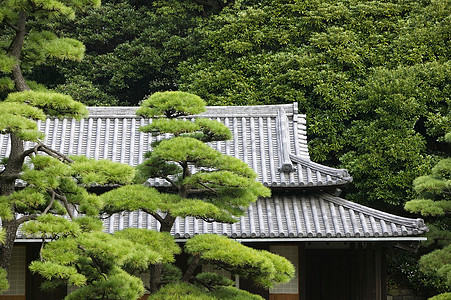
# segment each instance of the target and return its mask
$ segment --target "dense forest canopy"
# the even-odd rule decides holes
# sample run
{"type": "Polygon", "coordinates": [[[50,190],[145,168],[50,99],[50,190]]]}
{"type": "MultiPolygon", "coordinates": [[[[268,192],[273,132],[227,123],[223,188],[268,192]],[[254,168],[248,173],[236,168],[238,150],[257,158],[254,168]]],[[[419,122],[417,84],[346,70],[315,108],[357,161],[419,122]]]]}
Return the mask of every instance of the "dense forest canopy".
{"type": "Polygon", "coordinates": [[[399,206],[414,196],[410,186],[414,178],[425,173],[449,149],[440,138],[451,129],[450,110],[450,54],[450,0],[420,1],[366,1],[358,0],[298,1],[294,0],[236,1],[131,1],[105,1],[100,8],[88,11],[75,21],[61,23],[57,28],[59,34],[80,39],[88,48],[82,62],[67,61],[42,64],[28,73],[29,77],[89,105],[135,105],[146,96],[158,91],[179,90],[192,92],[206,100],[208,105],[248,105],[298,102],[302,112],[307,114],[310,152],[314,161],[349,169],[355,180],[347,192],[348,199],[378,207],[399,206]]]}

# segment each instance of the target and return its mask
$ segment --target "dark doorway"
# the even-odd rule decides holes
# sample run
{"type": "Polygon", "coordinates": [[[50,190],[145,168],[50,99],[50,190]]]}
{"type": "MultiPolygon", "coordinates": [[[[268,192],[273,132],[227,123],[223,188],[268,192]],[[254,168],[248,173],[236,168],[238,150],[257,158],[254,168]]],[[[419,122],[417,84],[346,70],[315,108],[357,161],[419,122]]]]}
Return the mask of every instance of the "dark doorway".
{"type": "Polygon", "coordinates": [[[305,273],[306,286],[305,284],[306,299],[325,300],[347,300],[356,299],[352,290],[355,278],[353,261],[351,251],[347,250],[325,250],[306,250],[306,260],[305,273]]]}

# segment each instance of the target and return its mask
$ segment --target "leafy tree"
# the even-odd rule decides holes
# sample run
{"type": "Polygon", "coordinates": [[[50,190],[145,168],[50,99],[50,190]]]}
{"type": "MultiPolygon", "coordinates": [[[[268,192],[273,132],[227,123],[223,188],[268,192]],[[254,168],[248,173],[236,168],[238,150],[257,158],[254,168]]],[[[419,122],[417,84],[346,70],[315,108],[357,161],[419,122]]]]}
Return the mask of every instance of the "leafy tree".
{"type": "MultiPolygon", "coordinates": [[[[406,203],[405,208],[409,211],[422,214],[424,217],[433,216],[439,218],[429,236],[429,245],[433,244],[439,248],[421,257],[420,262],[422,269],[426,272],[432,272],[446,279],[447,284],[451,287],[451,262],[450,258],[451,248],[451,240],[449,216],[451,212],[451,158],[446,158],[439,161],[431,170],[431,174],[419,177],[413,182],[414,188],[419,197],[406,203]]],[[[444,293],[431,299],[449,299],[451,293],[444,293]]],[[[445,136],[446,142],[451,143],[451,132],[445,136]]]]}
{"type": "MultiPolygon", "coordinates": [[[[60,29],[71,37],[80,36],[88,47],[87,61],[50,67],[63,77],[57,89],[73,94],[88,103],[115,103],[136,104],[144,95],[163,90],[181,90],[198,94],[210,105],[243,105],[299,102],[301,110],[307,114],[310,153],[313,160],[325,164],[349,169],[355,179],[347,191],[347,198],[369,205],[402,212],[402,203],[413,196],[410,190],[410,181],[423,173],[432,160],[430,156],[444,151],[443,141],[437,139],[450,129],[450,111],[449,84],[450,70],[449,7],[446,0],[417,2],[347,0],[343,1],[246,0],[234,1],[180,1],[164,0],[150,4],[137,1],[122,3],[113,1],[96,11],[89,11],[72,33],[68,24],[60,29]],[[109,24],[101,30],[90,31],[94,24],[109,24]],[[400,114],[393,119],[393,110],[400,114]]],[[[49,73],[47,65],[37,76],[49,73]]]]}
{"type": "Polygon", "coordinates": [[[83,61],[69,61],[61,62],[53,60],[37,69],[29,75],[57,91],[69,94],[77,100],[89,105],[136,105],[148,95],[158,91],[169,90],[176,90],[179,77],[177,70],[178,63],[186,59],[195,40],[190,33],[192,28],[196,26],[204,10],[202,6],[191,0],[183,1],[166,0],[168,1],[103,1],[103,6],[85,12],[75,21],[62,21],[56,28],[60,34],[67,37],[80,39],[86,46],[86,54],[83,61]]]}
{"type": "Polygon", "coordinates": [[[381,206],[382,201],[395,205],[402,204],[405,198],[414,196],[409,187],[414,178],[425,173],[432,163],[432,155],[442,155],[446,152],[446,148],[438,137],[451,129],[449,119],[451,106],[448,91],[450,87],[448,81],[451,71],[451,64],[447,63],[432,62],[414,66],[400,67],[393,70],[382,68],[376,69],[373,74],[359,90],[359,95],[354,104],[354,110],[357,112],[350,125],[343,133],[343,150],[348,150],[339,158],[344,166],[350,169],[355,180],[348,198],[355,201],[368,203],[381,206]]]}

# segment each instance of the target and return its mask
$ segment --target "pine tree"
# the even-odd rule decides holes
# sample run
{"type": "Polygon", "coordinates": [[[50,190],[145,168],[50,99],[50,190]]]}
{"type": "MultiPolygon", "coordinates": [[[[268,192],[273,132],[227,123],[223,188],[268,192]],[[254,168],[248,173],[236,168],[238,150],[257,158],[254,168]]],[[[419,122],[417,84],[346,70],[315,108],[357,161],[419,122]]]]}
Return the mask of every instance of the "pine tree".
{"type": "MultiPolygon", "coordinates": [[[[413,183],[415,191],[418,195],[418,199],[412,200],[406,203],[405,208],[411,212],[420,213],[424,216],[428,216],[436,217],[436,221],[439,226],[431,225],[432,230],[428,237],[428,239],[435,243],[439,248],[421,257],[420,261],[420,265],[423,271],[428,272],[432,272],[444,278],[451,288],[451,236],[449,224],[451,212],[451,157],[440,160],[432,169],[430,174],[416,178],[413,183]]],[[[435,300],[444,299],[451,299],[451,293],[446,293],[430,298],[435,300]]],[[[445,140],[451,144],[451,132],[445,135],[445,140]]]]}
{"type": "Polygon", "coordinates": [[[205,102],[197,96],[181,92],[155,93],[145,101],[137,113],[142,116],[154,118],[150,124],[141,128],[142,132],[149,132],[157,137],[143,164],[138,167],[135,184],[125,185],[100,195],[103,204],[102,213],[111,214],[118,212],[140,210],[153,216],[160,224],[161,231],[131,228],[117,232],[113,235],[95,231],[93,226],[88,226],[89,230],[83,230],[84,223],[75,218],[76,228],[66,234],[59,228],[55,231],[40,219],[28,223],[23,229],[29,234],[38,235],[43,233],[47,236],[54,234],[58,236],[58,240],[46,245],[42,251],[41,260],[33,262],[30,269],[48,279],[46,286],[51,288],[61,284],[71,284],[80,287],[65,299],[136,299],[143,293],[143,284],[137,276],[141,273],[151,273],[147,289],[152,293],[151,299],[222,299],[261,299],[260,297],[235,288],[233,280],[214,273],[198,273],[199,267],[206,263],[227,270],[232,274],[251,279],[257,284],[267,288],[290,280],[294,274],[294,267],[288,260],[269,252],[252,249],[225,237],[211,234],[199,235],[186,241],[183,251],[191,257],[187,262],[188,267],[184,273],[174,265],[176,255],[183,250],[169,233],[177,217],[194,217],[210,222],[237,222],[236,217],[244,214],[244,208],[261,196],[269,196],[271,191],[256,181],[256,173],[241,160],[224,155],[210,147],[207,142],[222,141],[231,138],[231,133],[225,125],[213,120],[189,117],[205,110],[205,102]],[[171,188],[162,190],[142,184],[150,178],[161,178],[170,182],[171,188]]]}
{"type": "MultiPolygon", "coordinates": [[[[244,208],[261,196],[270,196],[270,191],[257,181],[255,172],[246,164],[239,159],[221,154],[206,143],[228,140],[232,137],[228,128],[220,122],[208,119],[189,117],[205,111],[205,102],[199,97],[185,92],[164,92],[154,94],[144,101],[137,114],[146,117],[153,118],[152,123],[140,129],[144,132],[149,132],[157,137],[152,150],[147,153],[145,161],[138,167],[138,180],[143,182],[151,178],[165,179],[170,184],[170,188],[160,191],[155,188],[139,184],[126,186],[106,193],[101,196],[106,204],[105,210],[111,213],[118,211],[133,211],[139,209],[152,215],[160,224],[161,234],[169,233],[177,217],[193,217],[210,222],[221,222],[232,223],[237,221],[236,217],[244,214],[244,208]]],[[[205,234],[189,239],[184,248],[184,252],[190,254],[189,265],[185,273],[174,277],[171,284],[153,296],[158,299],[175,291],[196,295],[200,293],[211,298],[221,294],[225,298],[237,293],[243,297],[255,297],[232,287],[233,283],[216,274],[206,273],[196,274],[195,270],[203,264],[210,264],[229,271],[233,274],[252,279],[261,286],[270,287],[277,283],[289,281],[294,273],[294,268],[287,260],[271,253],[252,249],[221,236],[205,234]],[[196,287],[188,287],[187,283],[195,283],[196,287]]],[[[150,273],[149,290],[154,294],[167,280],[167,264],[161,263],[149,265],[150,273]]]]}
{"type": "Polygon", "coordinates": [[[46,90],[33,91],[29,88],[37,85],[25,80],[22,70],[31,68],[41,63],[48,58],[71,59],[79,60],[83,57],[84,46],[74,39],[60,38],[50,31],[41,28],[35,24],[45,24],[50,30],[53,21],[60,18],[73,19],[77,10],[99,5],[98,0],[66,1],[23,1],[8,0],[0,2],[0,30],[2,37],[0,44],[0,90],[7,93],[0,105],[0,134],[4,134],[10,144],[9,156],[0,162],[0,215],[2,222],[2,243],[0,247],[0,291],[7,290],[6,271],[10,264],[11,253],[19,226],[26,228],[27,222],[39,219],[40,228],[31,226],[30,231],[37,230],[36,235],[48,239],[67,235],[80,234],[101,227],[98,213],[103,204],[97,195],[90,194],[82,185],[88,186],[92,183],[102,184],[113,183],[122,184],[130,182],[134,176],[133,168],[106,161],[98,161],[77,157],[69,157],[58,152],[42,143],[44,136],[38,127],[36,121],[45,120],[48,116],[80,119],[87,115],[87,111],[82,104],[75,101],[69,96],[51,92],[46,90]],[[85,216],[76,220],[72,212],[75,207],[85,216]],[[24,141],[35,142],[31,148],[25,150],[24,141]],[[17,180],[24,182],[26,187],[17,189],[17,180]],[[68,222],[59,215],[67,215],[75,222],[68,222]]]}

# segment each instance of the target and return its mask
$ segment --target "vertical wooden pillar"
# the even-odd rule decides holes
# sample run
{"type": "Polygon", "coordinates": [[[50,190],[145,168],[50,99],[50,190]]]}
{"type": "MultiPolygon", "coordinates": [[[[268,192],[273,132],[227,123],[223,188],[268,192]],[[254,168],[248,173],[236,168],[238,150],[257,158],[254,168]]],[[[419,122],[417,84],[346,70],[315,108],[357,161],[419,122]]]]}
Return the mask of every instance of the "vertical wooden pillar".
{"type": "Polygon", "coordinates": [[[299,268],[298,272],[299,280],[299,299],[302,300],[307,300],[306,297],[306,258],[305,243],[300,243],[299,246],[299,268]]]}
{"type": "Polygon", "coordinates": [[[386,261],[387,255],[387,249],[386,247],[382,247],[380,248],[381,254],[381,275],[382,287],[381,298],[383,299],[387,299],[387,259],[386,261]]]}
{"type": "Polygon", "coordinates": [[[358,285],[358,299],[365,300],[369,300],[367,295],[366,286],[367,279],[366,264],[366,257],[365,253],[366,249],[364,249],[362,244],[358,243],[356,246],[358,254],[358,272],[359,276],[358,285]]]}
{"type": "Polygon", "coordinates": [[[350,260],[351,276],[350,280],[351,280],[350,286],[351,294],[351,299],[354,300],[359,300],[361,299],[359,293],[359,281],[360,277],[359,270],[359,252],[357,243],[351,243],[350,246],[351,255],[350,260]]]}
{"type": "Polygon", "coordinates": [[[382,279],[381,258],[381,251],[380,247],[376,246],[374,250],[374,254],[375,274],[375,283],[374,281],[375,289],[375,300],[382,300],[382,279]]]}

